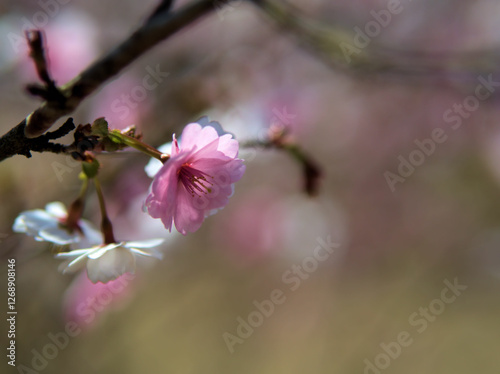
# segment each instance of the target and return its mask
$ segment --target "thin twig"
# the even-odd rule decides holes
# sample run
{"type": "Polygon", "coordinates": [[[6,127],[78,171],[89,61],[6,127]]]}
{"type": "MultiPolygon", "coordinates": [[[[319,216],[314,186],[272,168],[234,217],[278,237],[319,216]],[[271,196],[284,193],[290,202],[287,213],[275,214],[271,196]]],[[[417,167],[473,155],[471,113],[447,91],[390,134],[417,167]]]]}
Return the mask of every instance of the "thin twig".
{"type": "Polygon", "coordinates": [[[48,130],[58,119],[73,112],[83,100],[128,65],[155,45],[207,14],[215,10],[213,0],[200,0],[187,5],[176,12],[161,12],[152,17],[142,26],[111,52],[96,62],[84,71],[80,75],[60,89],[65,98],[64,106],[50,101],[44,102],[39,108],[29,115],[0,139],[0,162],[16,154],[30,156],[30,151],[39,151],[42,147],[29,148],[37,144],[26,140],[38,137],[48,130]]]}

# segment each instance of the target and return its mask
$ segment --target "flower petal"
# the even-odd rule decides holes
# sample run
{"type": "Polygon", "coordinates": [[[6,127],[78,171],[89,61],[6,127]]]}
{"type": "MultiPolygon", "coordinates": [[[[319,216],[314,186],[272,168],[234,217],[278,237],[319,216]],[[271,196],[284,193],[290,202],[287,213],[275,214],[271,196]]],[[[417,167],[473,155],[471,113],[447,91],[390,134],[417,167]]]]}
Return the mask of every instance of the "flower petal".
{"type": "Polygon", "coordinates": [[[80,260],[76,261],[66,260],[59,265],[58,270],[63,274],[72,274],[84,268],[86,263],[86,261],[84,260],[80,260]]]}
{"type": "Polygon", "coordinates": [[[206,205],[206,201],[204,195],[200,196],[196,195],[194,197],[183,187],[178,188],[177,202],[174,217],[175,228],[182,234],[185,235],[189,232],[194,232],[200,228],[204,218],[204,210],[206,205]]]}
{"type": "Polygon", "coordinates": [[[228,132],[223,129],[219,122],[215,121],[210,121],[208,116],[204,116],[199,119],[195,122],[198,123],[202,128],[209,126],[215,129],[219,137],[228,134],[232,136],[234,136],[232,134],[228,132]]]}
{"type": "Polygon", "coordinates": [[[65,265],[62,270],[63,274],[69,273],[73,273],[83,268],[87,260],[87,253],[84,253],[75,259],[71,261],[64,263],[65,265]]]}
{"type": "Polygon", "coordinates": [[[192,154],[189,152],[172,157],[167,161],[156,175],[151,187],[151,192],[146,199],[145,205],[152,218],[161,218],[161,219],[165,227],[171,231],[175,209],[178,184],[178,171],[186,160],[192,154]]]}
{"type": "Polygon", "coordinates": [[[50,202],[52,203],[48,203],[45,207],[45,211],[50,215],[58,218],[61,219],[65,218],[67,216],[67,212],[66,208],[64,204],[60,202],[50,202]]]}
{"type": "Polygon", "coordinates": [[[13,226],[13,231],[18,232],[26,233],[29,235],[37,235],[38,231],[44,228],[57,226],[58,222],[55,218],[43,210],[39,209],[34,210],[26,211],[20,214],[16,219],[13,226]]]}
{"type": "Polygon", "coordinates": [[[71,258],[72,257],[74,258],[82,255],[83,254],[88,254],[92,249],[93,248],[88,248],[86,249],[80,249],[74,250],[67,252],[60,252],[55,255],[55,257],[71,258]]]}
{"type": "Polygon", "coordinates": [[[151,248],[156,247],[162,244],[165,240],[166,239],[157,238],[153,239],[137,241],[130,241],[125,243],[124,246],[128,248],[151,248]]]}
{"type": "Polygon", "coordinates": [[[87,255],[89,259],[97,259],[104,255],[107,252],[115,249],[116,248],[121,246],[121,243],[112,243],[104,246],[99,246],[94,249],[90,251],[87,255]]]}
{"type": "Polygon", "coordinates": [[[129,248],[132,253],[143,256],[148,257],[153,257],[158,259],[162,259],[163,257],[163,256],[160,252],[153,250],[150,252],[143,251],[137,248],[129,248]]]}
{"type": "Polygon", "coordinates": [[[45,241],[51,242],[58,245],[64,245],[77,242],[80,240],[79,235],[75,232],[71,233],[67,230],[62,227],[49,227],[39,231],[38,236],[45,241]]]}
{"type": "Polygon", "coordinates": [[[239,144],[237,140],[233,139],[231,135],[227,135],[221,136],[219,139],[218,151],[222,152],[225,156],[233,158],[237,158],[239,149],[239,144]]]}
{"type": "Polygon", "coordinates": [[[189,123],[184,129],[181,135],[181,147],[183,151],[186,151],[194,149],[200,149],[204,147],[208,144],[219,138],[217,132],[214,128],[209,126],[202,128],[199,124],[195,123],[189,123]]]}
{"type": "Polygon", "coordinates": [[[121,246],[105,252],[103,255],[96,259],[89,259],[87,262],[87,274],[92,283],[100,282],[105,283],[116,278],[125,273],[135,273],[135,257],[128,249],[121,246]]]}

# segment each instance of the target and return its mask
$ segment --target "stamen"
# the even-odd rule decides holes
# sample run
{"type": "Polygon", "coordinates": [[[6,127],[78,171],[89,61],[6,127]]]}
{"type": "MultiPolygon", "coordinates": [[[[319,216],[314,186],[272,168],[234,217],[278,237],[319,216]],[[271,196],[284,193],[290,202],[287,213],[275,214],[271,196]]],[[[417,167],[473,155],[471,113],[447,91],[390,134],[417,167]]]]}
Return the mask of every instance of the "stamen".
{"type": "Polygon", "coordinates": [[[189,191],[193,197],[202,193],[203,194],[211,193],[213,184],[208,181],[207,178],[213,178],[213,177],[205,173],[193,168],[188,165],[190,164],[183,164],[178,173],[180,179],[187,191],[189,191]]]}

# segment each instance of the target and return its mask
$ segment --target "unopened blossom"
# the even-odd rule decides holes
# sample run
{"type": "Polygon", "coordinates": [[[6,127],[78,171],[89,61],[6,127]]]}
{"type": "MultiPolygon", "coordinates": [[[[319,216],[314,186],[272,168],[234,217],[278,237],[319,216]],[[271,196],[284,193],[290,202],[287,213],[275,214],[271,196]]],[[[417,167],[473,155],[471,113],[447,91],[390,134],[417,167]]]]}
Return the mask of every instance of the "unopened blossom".
{"type": "Polygon", "coordinates": [[[39,209],[31,210],[22,212],[16,219],[12,228],[14,232],[23,233],[32,236],[38,241],[44,241],[51,242],[58,245],[65,245],[80,242],[95,243],[101,241],[102,237],[99,231],[93,227],[91,223],[83,219],[77,220],[75,228],[71,228],[66,225],[66,221],[68,213],[64,205],[60,202],[53,202],[46,205],[45,210],[39,209]]]}
{"type": "Polygon", "coordinates": [[[152,239],[143,241],[112,243],[94,246],[90,248],[73,250],[68,252],[57,253],[56,257],[67,260],[61,264],[60,269],[64,274],[69,273],[73,273],[85,267],[87,271],[87,275],[91,282],[95,283],[100,282],[104,283],[117,278],[126,273],[134,274],[136,266],[136,255],[150,257],[161,258],[161,253],[150,250],[158,246],[163,243],[164,239],[152,239]]]}
{"type": "Polygon", "coordinates": [[[193,232],[199,229],[205,217],[224,207],[233,193],[234,183],[241,178],[245,170],[242,160],[238,158],[239,143],[229,134],[220,136],[215,128],[211,126],[202,127],[199,123],[191,123],[186,126],[182,132],[180,146],[174,134],[171,155],[156,174],[152,184],[151,192],[147,198],[145,204],[149,214],[154,218],[160,218],[167,229],[171,230],[173,223],[179,232],[185,235],[189,232],[193,232]]]}

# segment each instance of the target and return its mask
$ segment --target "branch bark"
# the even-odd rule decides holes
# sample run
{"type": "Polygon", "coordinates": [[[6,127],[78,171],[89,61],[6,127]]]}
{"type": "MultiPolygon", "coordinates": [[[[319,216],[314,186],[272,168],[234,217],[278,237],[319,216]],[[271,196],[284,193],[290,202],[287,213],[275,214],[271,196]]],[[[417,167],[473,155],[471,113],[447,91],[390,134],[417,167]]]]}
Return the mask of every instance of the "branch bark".
{"type": "MultiPolygon", "coordinates": [[[[73,80],[60,88],[61,93],[65,96],[65,102],[46,101],[38,108],[7,133],[0,138],[0,162],[17,154],[31,157],[30,151],[44,152],[48,150],[38,144],[41,137],[58,119],[73,112],[84,99],[111,78],[116,75],[124,68],[155,45],[174,34],[183,28],[216,9],[213,0],[199,0],[180,9],[174,13],[170,13],[167,8],[164,12],[155,12],[154,17],[150,17],[145,23],[128,38],[112,51],[89,67],[73,80]]],[[[219,3],[229,3],[230,0],[217,2],[219,3]]]]}

